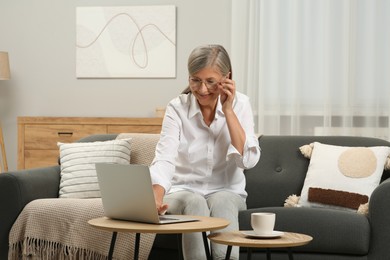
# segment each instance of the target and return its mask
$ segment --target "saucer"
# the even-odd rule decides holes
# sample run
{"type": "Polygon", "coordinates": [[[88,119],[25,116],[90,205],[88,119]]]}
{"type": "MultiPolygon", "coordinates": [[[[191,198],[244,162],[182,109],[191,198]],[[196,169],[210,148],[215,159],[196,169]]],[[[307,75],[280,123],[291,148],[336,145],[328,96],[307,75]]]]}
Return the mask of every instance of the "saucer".
{"type": "Polygon", "coordinates": [[[273,231],[272,233],[262,234],[257,234],[252,230],[247,230],[243,231],[239,231],[246,236],[254,238],[274,238],[279,237],[285,234],[281,231],[273,231]]]}

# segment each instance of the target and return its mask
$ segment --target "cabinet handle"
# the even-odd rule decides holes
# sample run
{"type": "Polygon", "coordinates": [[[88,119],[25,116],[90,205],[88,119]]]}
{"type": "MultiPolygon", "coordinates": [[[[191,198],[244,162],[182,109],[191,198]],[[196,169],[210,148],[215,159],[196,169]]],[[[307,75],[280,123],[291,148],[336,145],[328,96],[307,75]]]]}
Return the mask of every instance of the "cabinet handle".
{"type": "Polygon", "coordinates": [[[73,133],[74,132],[58,132],[58,136],[61,137],[72,137],[73,133]]]}

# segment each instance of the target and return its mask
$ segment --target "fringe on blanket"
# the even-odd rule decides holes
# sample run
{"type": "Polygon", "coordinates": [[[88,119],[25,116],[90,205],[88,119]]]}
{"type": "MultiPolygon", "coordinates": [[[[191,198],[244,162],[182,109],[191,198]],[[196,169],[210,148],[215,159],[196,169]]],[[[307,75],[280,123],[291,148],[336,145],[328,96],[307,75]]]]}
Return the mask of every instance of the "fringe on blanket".
{"type": "Polygon", "coordinates": [[[58,243],[39,239],[26,237],[23,241],[20,241],[9,246],[9,250],[8,257],[9,260],[31,260],[35,259],[50,260],[54,259],[63,260],[106,260],[107,256],[97,252],[82,248],[79,248],[58,243]]]}

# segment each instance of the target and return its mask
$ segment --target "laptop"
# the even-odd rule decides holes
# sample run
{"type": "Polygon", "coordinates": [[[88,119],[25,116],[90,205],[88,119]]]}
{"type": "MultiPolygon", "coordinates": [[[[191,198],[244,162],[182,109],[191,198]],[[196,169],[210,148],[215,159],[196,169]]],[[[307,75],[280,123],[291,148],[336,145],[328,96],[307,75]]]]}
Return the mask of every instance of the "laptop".
{"type": "Polygon", "coordinates": [[[125,165],[119,164],[97,163],[96,169],[102,200],[105,216],[114,219],[126,220],[131,221],[158,224],[167,224],[195,221],[199,220],[185,215],[159,215],[156,207],[150,174],[148,166],[127,164],[125,165]]]}

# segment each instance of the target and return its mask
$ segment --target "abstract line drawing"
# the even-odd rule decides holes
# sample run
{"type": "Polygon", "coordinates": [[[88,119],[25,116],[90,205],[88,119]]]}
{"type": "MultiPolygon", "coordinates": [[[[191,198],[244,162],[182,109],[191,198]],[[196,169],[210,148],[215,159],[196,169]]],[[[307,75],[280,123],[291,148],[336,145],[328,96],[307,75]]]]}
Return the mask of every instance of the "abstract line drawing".
{"type": "Polygon", "coordinates": [[[176,7],[171,5],[155,6],[101,7],[76,7],[76,78],[174,78],[176,74],[176,7]]]}

